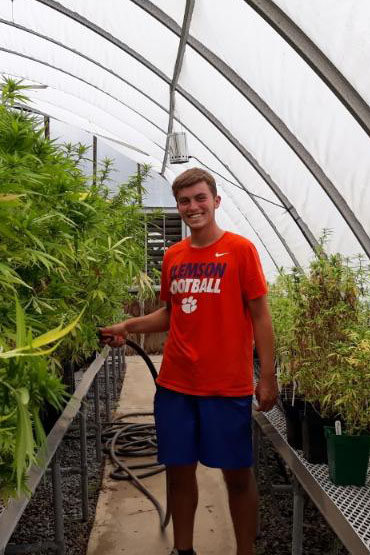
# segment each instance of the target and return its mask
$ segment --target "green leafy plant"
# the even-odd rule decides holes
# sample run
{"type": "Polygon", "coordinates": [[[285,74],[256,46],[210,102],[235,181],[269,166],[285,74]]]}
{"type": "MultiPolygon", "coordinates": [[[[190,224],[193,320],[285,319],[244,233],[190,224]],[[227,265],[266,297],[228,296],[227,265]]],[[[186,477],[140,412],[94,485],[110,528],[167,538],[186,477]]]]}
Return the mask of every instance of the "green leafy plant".
{"type": "Polygon", "coordinates": [[[63,367],[68,362],[82,364],[98,347],[96,327],[123,319],[123,306],[131,297],[130,289],[138,286],[143,296],[150,294],[151,282],[143,272],[145,265],[145,223],[140,204],[144,181],[149,174],[150,167],[141,167],[140,176],[135,176],[112,193],[108,186],[114,162],[107,159],[100,163],[95,176],[86,176],[80,168],[81,162],[87,158],[89,151],[84,145],[60,145],[45,138],[43,126],[38,118],[28,111],[16,107],[27,102],[27,86],[8,78],[1,86],[0,119],[0,352],[0,424],[1,428],[0,451],[0,492],[23,485],[26,467],[34,460],[35,444],[31,442],[31,428],[35,440],[43,434],[37,407],[47,401],[58,409],[64,404],[63,367]],[[21,324],[20,309],[27,315],[27,338],[21,324]],[[14,309],[14,294],[18,300],[18,309],[14,309]],[[44,341],[54,337],[52,345],[44,341]],[[14,445],[18,453],[14,460],[14,445]],[[14,483],[15,463],[17,479],[14,483]]]}
{"type": "Polygon", "coordinates": [[[45,355],[49,355],[57,347],[56,343],[73,330],[83,313],[76,320],[65,327],[61,326],[33,339],[31,328],[27,329],[25,314],[16,296],[15,302],[16,308],[16,335],[15,348],[0,352],[0,358],[3,364],[0,368],[0,491],[3,498],[16,491],[26,490],[26,474],[31,464],[36,463],[36,449],[44,444],[45,436],[40,417],[40,411],[46,399],[55,409],[60,409],[66,396],[65,389],[55,372],[49,370],[45,355]]]}
{"type": "Polygon", "coordinates": [[[25,87],[9,79],[2,87],[3,94],[0,109],[0,233],[0,341],[11,339],[12,313],[9,291],[16,291],[26,309],[33,328],[41,333],[56,326],[60,315],[72,322],[83,306],[87,306],[82,319],[54,356],[54,363],[62,366],[65,360],[80,363],[97,348],[96,327],[122,318],[122,307],[130,297],[130,289],[136,283],[141,285],[145,295],[150,289],[150,283],[142,273],[145,266],[145,223],[140,204],[144,181],[150,171],[150,167],[142,166],[139,176],[135,176],[120,186],[115,194],[111,194],[107,185],[112,170],[112,160],[103,160],[95,178],[85,176],[78,165],[87,155],[87,149],[82,144],[61,146],[44,138],[43,129],[31,114],[13,109],[14,104],[24,99],[25,87]]]}
{"type": "Polygon", "coordinates": [[[348,433],[359,433],[370,426],[369,400],[370,396],[370,360],[369,325],[370,321],[369,298],[369,268],[365,266],[361,258],[349,260],[338,254],[326,255],[324,249],[326,237],[325,235],[307,274],[295,271],[278,279],[271,289],[271,303],[277,338],[277,347],[280,369],[280,379],[282,384],[295,384],[298,392],[324,416],[335,417],[339,414],[344,421],[348,433]]]}

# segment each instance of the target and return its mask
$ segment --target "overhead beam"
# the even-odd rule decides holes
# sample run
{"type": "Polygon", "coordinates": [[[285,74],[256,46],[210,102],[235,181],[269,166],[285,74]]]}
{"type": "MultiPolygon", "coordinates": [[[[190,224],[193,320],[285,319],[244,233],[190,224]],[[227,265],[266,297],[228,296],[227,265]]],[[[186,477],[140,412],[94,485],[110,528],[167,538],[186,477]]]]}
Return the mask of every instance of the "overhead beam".
{"type": "MultiPolygon", "coordinates": [[[[257,93],[233,69],[195,38],[189,35],[188,44],[238,90],[241,95],[258,111],[289,146],[316,180],[336,207],[370,259],[370,239],[362,225],[344,198],[310,153],[279,117],[257,93]]],[[[148,0],[131,0],[178,36],[181,32],[181,27],[158,7],[148,0]]],[[[36,0],[46,2],[51,0],[36,0]]]]}
{"type": "Polygon", "coordinates": [[[243,0],[256,12],[287,42],[310,67],[330,89],[356,120],[370,138],[370,108],[368,104],[346,78],[322,51],[286,13],[271,0],[243,0]]]}
{"type": "Polygon", "coordinates": [[[239,152],[249,163],[273,192],[296,223],[309,244],[314,251],[318,246],[318,242],[307,225],[298,213],[296,209],[276,183],[253,156],[232,134],[222,123],[201,104],[185,90],[178,86],[178,92],[204,116],[209,121],[215,126],[218,130],[239,152]]]}
{"type": "MultiPolygon", "coordinates": [[[[259,232],[255,228],[252,224],[247,216],[242,211],[238,205],[234,200],[227,192],[225,189],[225,193],[227,197],[232,204],[235,208],[242,216],[246,221],[256,235],[266,251],[268,255],[275,267],[279,274],[280,272],[281,274],[281,267],[279,267],[275,259],[270,250],[261,236],[259,232]]],[[[221,185],[221,186],[223,190],[223,186],[221,185]]],[[[227,213],[226,209],[225,212],[227,213]]]]}
{"type": "Polygon", "coordinates": [[[169,142],[169,135],[172,133],[173,127],[175,104],[175,95],[178,82],[182,66],[186,45],[189,34],[192,15],[193,13],[195,0],[187,0],[185,10],[181,34],[174,71],[172,81],[170,87],[170,100],[169,119],[166,143],[161,172],[162,177],[164,174],[168,158],[169,142]]]}
{"type": "MultiPolygon", "coordinates": [[[[280,232],[277,227],[266,212],[263,207],[257,199],[261,197],[252,193],[247,189],[243,183],[229,167],[214,153],[210,151],[211,153],[217,160],[230,174],[233,178],[239,185],[242,190],[247,194],[262,214],[269,224],[277,236],[287,252],[292,261],[294,266],[302,270],[302,268],[298,260],[289,246],[285,239],[280,232]]],[[[207,165],[197,158],[198,162],[217,175],[230,183],[230,181],[220,174],[213,169],[207,167],[207,165]]]]}
{"type": "MultiPolygon", "coordinates": [[[[197,138],[191,130],[185,126],[182,126],[201,143],[203,147],[209,151],[212,156],[230,173],[239,184],[240,189],[245,191],[251,199],[254,202],[273,229],[291,257],[295,266],[301,268],[297,260],[275,225],[271,220],[260,204],[256,201],[254,197],[263,198],[250,192],[246,188],[231,171],[206,144],[201,141],[201,139],[197,138]]],[[[94,134],[93,139],[93,182],[96,182],[97,146],[97,138],[94,134]]],[[[244,215],[249,224],[253,228],[269,255],[277,269],[280,270],[276,263],[276,262],[264,241],[260,235],[250,222],[246,216],[244,215]]],[[[31,111],[28,107],[28,111],[39,114],[49,121],[50,117],[49,113],[32,108],[31,111]]],[[[103,135],[98,135],[98,137],[102,137],[127,147],[127,144],[103,135]]],[[[22,104],[16,106],[17,108],[26,109],[22,104]]],[[[278,206],[277,204],[267,199],[262,199],[264,200],[278,206]]],[[[203,166],[208,167],[202,161],[197,159],[203,166]]],[[[227,194],[228,198],[234,202],[232,198],[227,194]]],[[[159,145],[156,145],[163,150],[165,149],[159,145]]],[[[228,181],[227,179],[220,175],[224,180],[228,181]]],[[[215,170],[210,170],[219,175],[215,170]]],[[[236,208],[242,213],[239,207],[236,208]]],[[[229,181],[230,184],[237,185],[229,181]]]]}
{"type": "MultiPolygon", "coordinates": [[[[228,66],[198,41],[189,36],[188,40],[189,44],[235,86],[267,120],[289,145],[320,184],[349,226],[366,253],[370,258],[370,239],[359,221],[342,196],[309,153],[280,119],[254,91],[228,66]]],[[[54,0],[35,0],[50,7],[77,21],[81,24],[92,30],[122,49],[139,61],[170,85],[169,78],[155,66],[130,47],[77,13],[71,11],[54,0]]],[[[181,29],[179,25],[147,0],[132,0],[154,16],[175,33],[181,36],[181,29]]]]}
{"type": "MultiPolygon", "coordinates": [[[[305,223],[299,215],[294,207],[277,185],[250,154],[214,116],[194,98],[188,93],[178,87],[178,92],[181,94],[201,113],[232,143],[254,168],[274,193],[294,220],[313,250],[318,246],[318,242],[305,223]]],[[[133,57],[154,73],[168,84],[170,84],[169,78],[162,72],[138,53],[117,39],[79,15],[54,1],[55,0],[36,0],[42,3],[77,21],[102,36],[133,57]]],[[[14,52],[18,55],[58,69],[49,64],[26,55],[14,52]]],[[[68,74],[65,70],[61,70],[68,74]]]]}
{"type": "MultiPolygon", "coordinates": [[[[133,83],[127,80],[119,74],[96,60],[77,50],[53,38],[19,24],[13,21],[5,20],[0,17],[0,23],[12,27],[25,32],[49,42],[87,61],[113,76],[133,89],[152,102],[158,107],[169,112],[165,108],[152,97],[143,91],[133,83]]],[[[132,108],[133,111],[136,111],[132,108]]]]}
{"type": "MultiPolygon", "coordinates": [[[[58,41],[35,31],[27,28],[16,23],[0,19],[0,23],[13,27],[52,43],[63,49],[70,51],[75,55],[79,56],[103,70],[109,73],[144,96],[162,110],[169,113],[167,109],[133,84],[127,81],[118,74],[98,62],[58,41]]],[[[246,188],[217,155],[211,150],[209,146],[193,133],[192,130],[182,123],[183,128],[196,138],[202,145],[234,178],[239,183],[240,187],[247,193],[266,219],[287,251],[296,267],[300,267],[298,261],[278,229],[260,204],[256,199],[261,197],[250,192],[246,188]]],[[[165,130],[161,128],[148,118],[127,104],[108,93],[104,90],[63,69],[56,66],[35,58],[21,54],[15,51],[11,51],[7,49],[1,49],[10,54],[21,56],[41,64],[46,65],[58,71],[66,74],[82,82],[99,90],[102,94],[106,94],[126,107],[131,110],[165,134],[165,130]]],[[[267,199],[262,199],[273,204],[277,204],[267,199]]],[[[101,136],[114,142],[113,138],[105,137],[101,136]]],[[[160,148],[163,149],[160,145],[156,145],[160,148]]],[[[205,165],[201,160],[200,164],[205,165]]],[[[45,118],[48,115],[43,114],[45,118]]]]}
{"type": "MultiPolygon", "coordinates": [[[[263,208],[257,201],[255,197],[262,198],[250,192],[240,180],[233,173],[218,157],[215,153],[214,153],[198,138],[194,134],[190,129],[185,126],[183,126],[186,130],[196,138],[217,160],[234,178],[238,182],[241,189],[244,190],[259,209],[274,231],[287,251],[296,267],[301,268],[300,264],[277,228],[263,208]]],[[[281,271],[265,242],[257,231],[248,219],[246,215],[242,213],[239,207],[237,207],[238,211],[243,214],[245,218],[251,226],[266,250],[278,271],[281,271]]],[[[96,148],[97,144],[95,135],[93,138],[93,180],[95,183],[96,177],[96,148]]],[[[99,137],[105,138],[111,141],[119,143],[126,147],[133,148],[127,144],[99,134],[99,137]]],[[[50,117],[44,113],[37,111],[46,118],[50,117]]],[[[234,202],[231,196],[227,195],[233,203],[234,202]]],[[[160,145],[156,145],[163,150],[165,150],[160,145]]],[[[262,199],[267,202],[271,202],[267,199],[262,199]]],[[[203,165],[204,165],[202,161],[198,161],[203,165]]],[[[277,205],[276,203],[272,202],[272,204],[277,205]]],[[[282,205],[281,208],[285,208],[282,205]]]]}
{"type": "MultiPolygon", "coordinates": [[[[17,51],[6,48],[0,46],[0,51],[27,59],[35,62],[55,70],[63,74],[73,78],[86,85],[93,88],[101,93],[106,96],[117,102],[121,105],[127,108],[136,114],[142,119],[152,124],[155,128],[164,133],[166,131],[149,119],[140,112],[123,101],[105,90],[82,78],[60,67],[30,55],[21,53],[17,51]]],[[[164,108],[159,104],[157,104],[162,110],[164,108]]],[[[43,38],[47,40],[47,36],[43,38]]],[[[33,31],[28,31],[31,33],[33,31]]],[[[1,19],[0,23],[2,23],[1,19]]]]}
{"type": "MultiPolygon", "coordinates": [[[[318,242],[303,220],[298,214],[295,208],[277,185],[253,157],[214,116],[193,97],[183,89],[178,86],[177,88],[178,92],[213,124],[249,162],[265,181],[267,185],[271,188],[295,221],[310,245],[314,249],[318,246],[318,242]]],[[[79,14],[68,9],[54,0],[35,0],[45,5],[74,20],[102,37],[130,55],[139,62],[169,85],[170,80],[162,71],[133,49],[115,37],[88,20],[79,14]]],[[[172,21],[171,25],[177,30],[177,34],[181,35],[181,27],[166,15],[165,22],[172,21]]],[[[155,7],[157,13],[159,11],[154,5],[147,1],[145,3],[155,7]]],[[[369,257],[370,255],[370,245],[369,247],[369,257]]],[[[190,41],[190,35],[187,40],[190,41]]]]}
{"type": "MultiPolygon", "coordinates": [[[[235,181],[239,182],[240,188],[246,192],[254,202],[273,229],[275,233],[276,233],[290,255],[295,266],[300,267],[300,266],[297,260],[282,236],[263,208],[259,203],[255,201],[254,197],[259,195],[255,195],[246,189],[245,187],[224,163],[218,158],[216,154],[212,152],[206,144],[202,143],[202,141],[194,135],[190,129],[185,126],[183,127],[200,142],[221,165],[234,177],[235,181]]],[[[97,152],[97,138],[94,134],[93,139],[93,181],[95,184],[96,178],[97,152]]],[[[280,271],[275,260],[261,236],[253,226],[244,214],[245,218],[254,230],[254,231],[265,248],[277,269],[280,271]]],[[[50,120],[49,114],[39,110],[31,109],[32,113],[37,113],[43,116],[44,120],[50,120]]],[[[99,137],[105,138],[111,141],[127,146],[127,144],[99,134],[99,137]]],[[[197,160],[204,166],[207,167],[201,160],[197,160]]],[[[20,109],[24,109],[24,105],[19,105],[20,109]]],[[[228,198],[234,202],[232,198],[227,194],[228,198]]],[[[267,202],[272,202],[267,199],[263,199],[267,202]]],[[[239,207],[236,208],[242,213],[239,207]]],[[[159,144],[158,146],[164,150],[159,144]]],[[[212,171],[217,174],[213,169],[212,171]]]]}

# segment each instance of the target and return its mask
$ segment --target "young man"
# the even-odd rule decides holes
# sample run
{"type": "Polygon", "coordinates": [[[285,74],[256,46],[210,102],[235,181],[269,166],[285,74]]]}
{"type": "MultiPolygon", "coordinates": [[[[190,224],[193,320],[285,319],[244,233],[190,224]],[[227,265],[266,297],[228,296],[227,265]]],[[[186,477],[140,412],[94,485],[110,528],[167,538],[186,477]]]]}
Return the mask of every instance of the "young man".
{"type": "Polygon", "coordinates": [[[101,330],[105,342],[113,346],[121,345],[129,333],[148,333],[169,330],[158,381],[159,386],[155,399],[155,416],[158,440],[158,460],[167,465],[175,545],[172,554],[193,555],[193,527],[198,498],[196,471],[198,461],[205,465],[222,469],[228,492],[230,509],[237,541],[237,555],[252,555],[256,529],[258,497],[252,467],[251,407],[253,391],[253,338],[260,358],[260,379],[255,391],[259,410],[269,411],[275,403],[277,392],[274,364],[274,341],[271,320],[266,299],[267,287],[256,249],[250,241],[240,236],[220,229],[215,221],[215,212],[220,203],[214,178],[205,170],[194,168],[186,171],[176,178],[172,186],[180,216],[190,229],[191,236],[167,249],[163,260],[161,288],[161,298],[167,305],[149,315],[131,319],[101,330]]]}

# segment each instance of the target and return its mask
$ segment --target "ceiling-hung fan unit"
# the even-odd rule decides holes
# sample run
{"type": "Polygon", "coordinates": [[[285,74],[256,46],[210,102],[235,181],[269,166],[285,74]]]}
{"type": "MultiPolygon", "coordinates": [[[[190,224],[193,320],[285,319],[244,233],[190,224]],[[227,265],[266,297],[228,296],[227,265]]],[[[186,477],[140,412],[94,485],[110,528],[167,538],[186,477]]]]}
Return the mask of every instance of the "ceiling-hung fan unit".
{"type": "Polygon", "coordinates": [[[176,132],[168,135],[168,148],[170,160],[170,164],[179,164],[188,162],[189,159],[186,136],[185,132],[176,132]]]}

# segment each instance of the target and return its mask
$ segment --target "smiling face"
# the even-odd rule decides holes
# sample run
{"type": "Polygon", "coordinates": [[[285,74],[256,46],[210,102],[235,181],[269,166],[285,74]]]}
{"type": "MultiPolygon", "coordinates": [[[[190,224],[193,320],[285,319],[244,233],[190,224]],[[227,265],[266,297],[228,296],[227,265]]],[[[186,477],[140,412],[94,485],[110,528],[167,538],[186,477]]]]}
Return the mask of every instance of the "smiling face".
{"type": "Polygon", "coordinates": [[[208,185],[205,181],[201,181],[193,185],[180,189],[177,195],[177,207],[183,221],[188,225],[191,230],[197,231],[215,225],[215,211],[218,207],[221,199],[218,195],[214,196],[211,191],[208,185]]]}

